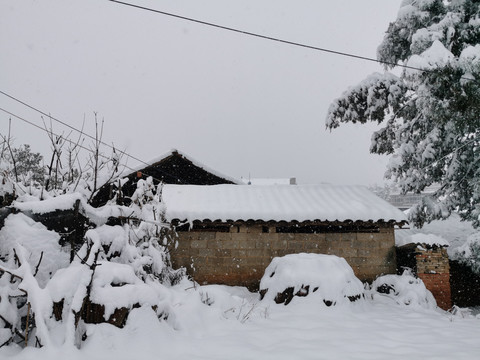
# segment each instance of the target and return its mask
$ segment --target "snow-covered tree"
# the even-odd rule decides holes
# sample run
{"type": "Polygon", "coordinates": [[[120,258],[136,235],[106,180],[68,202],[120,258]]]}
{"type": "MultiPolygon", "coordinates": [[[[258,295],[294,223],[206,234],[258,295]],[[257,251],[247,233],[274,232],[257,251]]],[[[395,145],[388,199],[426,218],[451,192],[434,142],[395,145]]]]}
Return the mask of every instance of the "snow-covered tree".
{"type": "Polygon", "coordinates": [[[381,185],[377,184],[372,185],[368,187],[370,191],[371,191],[376,195],[385,200],[390,201],[391,197],[391,195],[399,191],[394,187],[396,186],[386,183],[381,185]]]}
{"type": "Polygon", "coordinates": [[[14,147],[10,142],[10,138],[0,134],[0,206],[9,205],[18,194],[31,193],[34,189],[39,188],[43,185],[45,176],[45,168],[43,165],[43,156],[39,153],[33,152],[28,144],[23,145],[19,147],[14,147]]]}
{"type": "Polygon", "coordinates": [[[13,155],[16,171],[20,181],[25,185],[29,185],[32,181],[39,184],[43,184],[45,176],[45,167],[43,164],[43,156],[39,153],[32,152],[29,144],[25,144],[17,148],[12,149],[13,155]]]}
{"type": "Polygon", "coordinates": [[[392,155],[385,176],[394,180],[403,192],[418,192],[435,183],[442,185],[431,197],[427,197],[412,210],[412,219],[419,227],[426,221],[447,217],[454,210],[459,212],[463,218],[472,220],[475,226],[480,226],[480,2],[473,0],[403,0],[396,21],[391,23],[382,42],[378,48],[377,59],[385,64],[386,70],[404,66],[398,76],[388,71],[371,75],[356,86],[349,89],[331,104],[326,119],[326,128],[333,129],[344,123],[364,123],[371,120],[383,126],[373,134],[370,152],[392,155]]]}
{"type": "Polygon", "coordinates": [[[480,275],[480,232],[478,232],[473,234],[468,237],[466,242],[455,250],[454,257],[461,263],[468,266],[476,273],[480,275]]]}

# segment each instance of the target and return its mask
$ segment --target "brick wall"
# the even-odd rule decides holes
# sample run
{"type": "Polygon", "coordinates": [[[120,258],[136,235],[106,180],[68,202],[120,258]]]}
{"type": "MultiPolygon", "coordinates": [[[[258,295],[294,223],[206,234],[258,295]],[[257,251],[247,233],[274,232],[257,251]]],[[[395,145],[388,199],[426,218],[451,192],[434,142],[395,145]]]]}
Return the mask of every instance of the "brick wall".
{"type": "Polygon", "coordinates": [[[274,257],[300,252],[330,254],[344,257],[353,269],[357,277],[363,281],[372,281],[380,274],[395,273],[396,269],[396,263],[393,227],[388,226],[382,227],[376,232],[367,233],[361,232],[329,233],[277,233],[274,227],[269,227],[266,233],[264,227],[257,225],[247,226],[231,226],[230,232],[178,231],[178,248],[171,251],[172,262],[174,267],[185,267],[190,275],[198,282],[202,284],[210,283],[247,286],[252,289],[257,288],[265,269],[274,257]]]}
{"type": "Polygon", "coordinates": [[[418,277],[422,279],[427,289],[431,291],[436,300],[439,307],[447,311],[452,305],[451,298],[450,275],[450,266],[447,252],[445,248],[421,249],[417,248],[415,256],[416,260],[416,269],[418,277]]]}

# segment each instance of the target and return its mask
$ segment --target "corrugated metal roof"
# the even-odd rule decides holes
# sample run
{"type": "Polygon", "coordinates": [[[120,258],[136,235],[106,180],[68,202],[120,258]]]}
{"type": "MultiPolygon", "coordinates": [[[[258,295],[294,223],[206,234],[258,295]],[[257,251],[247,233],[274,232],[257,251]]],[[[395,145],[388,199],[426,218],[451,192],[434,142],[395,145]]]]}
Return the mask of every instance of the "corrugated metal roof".
{"type": "Polygon", "coordinates": [[[166,216],[169,221],[176,219],[183,221],[207,220],[214,221],[245,221],[249,220],[298,222],[319,220],[324,221],[394,221],[398,223],[408,221],[404,213],[377,196],[363,186],[351,186],[322,184],[318,185],[278,185],[266,186],[244,185],[217,185],[207,186],[185,185],[174,185],[166,184],[163,189],[163,199],[167,207],[166,216]]]}

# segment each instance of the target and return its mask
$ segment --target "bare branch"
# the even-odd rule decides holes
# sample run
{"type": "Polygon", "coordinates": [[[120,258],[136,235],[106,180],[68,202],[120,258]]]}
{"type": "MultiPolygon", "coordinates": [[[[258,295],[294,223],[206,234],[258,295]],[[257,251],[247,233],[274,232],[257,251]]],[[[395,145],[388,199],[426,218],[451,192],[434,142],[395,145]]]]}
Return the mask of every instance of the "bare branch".
{"type": "Polygon", "coordinates": [[[27,307],[27,313],[25,329],[25,347],[28,346],[28,339],[29,321],[31,308],[31,304],[32,303],[28,302],[27,307]]]}
{"type": "Polygon", "coordinates": [[[21,280],[23,280],[23,278],[22,277],[7,269],[2,267],[0,267],[0,272],[4,272],[10,274],[12,277],[17,278],[21,280]]]}
{"type": "Polygon", "coordinates": [[[43,258],[43,256],[44,252],[42,251],[40,256],[39,261],[35,269],[34,276],[33,274],[34,278],[37,274],[39,269],[39,267],[43,258]]]}
{"type": "Polygon", "coordinates": [[[17,183],[19,182],[17,168],[16,161],[12,148],[10,144],[11,134],[10,135],[11,129],[11,117],[9,120],[9,125],[8,136],[6,142],[6,144],[10,154],[12,163],[13,164],[13,168],[15,179],[15,180],[17,183]]]}
{"type": "Polygon", "coordinates": [[[13,250],[14,253],[14,257],[15,261],[19,267],[22,265],[20,260],[16,252],[15,247],[13,250]]]}

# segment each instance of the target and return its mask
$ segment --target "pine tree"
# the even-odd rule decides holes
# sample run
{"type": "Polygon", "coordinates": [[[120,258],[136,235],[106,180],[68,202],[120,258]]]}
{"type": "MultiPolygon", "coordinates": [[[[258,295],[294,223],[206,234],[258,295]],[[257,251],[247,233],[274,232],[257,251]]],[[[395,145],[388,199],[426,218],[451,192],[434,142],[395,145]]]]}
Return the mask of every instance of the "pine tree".
{"type": "Polygon", "coordinates": [[[378,48],[377,58],[386,64],[386,72],[373,74],[356,86],[349,89],[331,104],[326,119],[326,127],[333,130],[342,123],[375,121],[382,127],[373,134],[370,152],[392,155],[385,176],[394,180],[403,192],[420,192],[432,184],[440,184],[439,189],[431,197],[427,197],[411,211],[411,220],[419,227],[426,221],[448,217],[452,211],[458,211],[463,218],[472,220],[475,226],[480,226],[480,0],[404,0],[395,22],[391,23],[382,42],[378,48]],[[398,77],[389,71],[399,65],[407,65],[398,77]]]}

